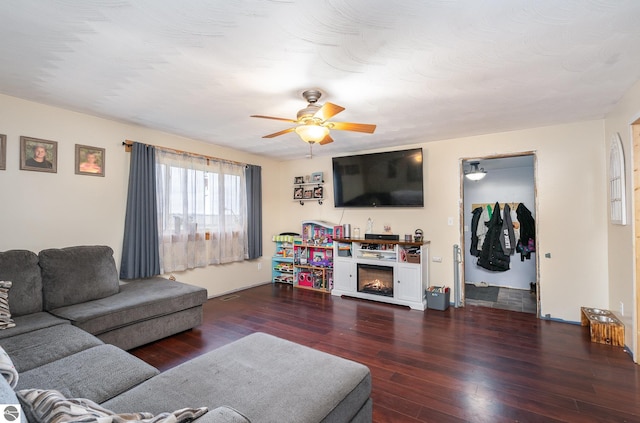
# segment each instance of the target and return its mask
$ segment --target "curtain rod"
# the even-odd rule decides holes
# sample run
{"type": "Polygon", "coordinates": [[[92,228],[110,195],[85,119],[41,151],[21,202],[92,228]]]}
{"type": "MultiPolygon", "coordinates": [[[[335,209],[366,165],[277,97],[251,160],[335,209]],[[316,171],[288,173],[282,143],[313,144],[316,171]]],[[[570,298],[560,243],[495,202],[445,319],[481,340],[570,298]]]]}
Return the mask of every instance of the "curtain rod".
{"type": "MultiPolygon", "coordinates": [[[[179,154],[185,154],[198,157],[205,158],[209,161],[209,160],[225,162],[238,165],[246,166],[249,164],[240,162],[201,154],[170,148],[165,147],[161,147],[144,143],[140,143],[148,146],[152,146],[155,148],[166,151],[173,152],[179,154]]],[[[126,140],[121,143],[125,148],[125,152],[131,152],[132,144],[136,141],[126,140]]]]}

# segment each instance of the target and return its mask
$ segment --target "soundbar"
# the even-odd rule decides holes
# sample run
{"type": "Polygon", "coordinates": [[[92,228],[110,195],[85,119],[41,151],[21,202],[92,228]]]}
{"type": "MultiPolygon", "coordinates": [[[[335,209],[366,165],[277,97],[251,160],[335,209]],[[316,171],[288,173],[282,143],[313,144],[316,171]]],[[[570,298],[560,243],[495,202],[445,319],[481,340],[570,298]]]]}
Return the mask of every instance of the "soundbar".
{"type": "Polygon", "coordinates": [[[387,234],[365,234],[365,239],[389,240],[399,240],[399,235],[387,234]]]}

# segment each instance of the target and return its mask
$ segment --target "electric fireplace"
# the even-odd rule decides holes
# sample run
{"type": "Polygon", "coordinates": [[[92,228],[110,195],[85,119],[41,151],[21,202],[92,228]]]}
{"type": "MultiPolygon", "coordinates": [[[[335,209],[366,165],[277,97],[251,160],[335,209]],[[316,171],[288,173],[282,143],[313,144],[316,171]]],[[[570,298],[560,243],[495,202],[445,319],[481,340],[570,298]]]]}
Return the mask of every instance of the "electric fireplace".
{"type": "Polygon", "coordinates": [[[393,267],[365,264],[359,264],[357,266],[357,270],[358,292],[393,297],[394,293],[394,282],[393,267]]]}

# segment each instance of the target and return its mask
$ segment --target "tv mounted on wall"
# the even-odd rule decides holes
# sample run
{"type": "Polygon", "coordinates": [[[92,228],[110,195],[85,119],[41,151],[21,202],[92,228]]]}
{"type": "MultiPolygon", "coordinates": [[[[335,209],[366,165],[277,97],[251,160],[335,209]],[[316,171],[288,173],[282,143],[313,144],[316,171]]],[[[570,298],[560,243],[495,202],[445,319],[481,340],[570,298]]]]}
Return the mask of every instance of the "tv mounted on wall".
{"type": "Polygon", "coordinates": [[[333,157],[334,207],[424,207],[423,178],[423,156],[421,147],[413,149],[338,157],[333,157]]]}

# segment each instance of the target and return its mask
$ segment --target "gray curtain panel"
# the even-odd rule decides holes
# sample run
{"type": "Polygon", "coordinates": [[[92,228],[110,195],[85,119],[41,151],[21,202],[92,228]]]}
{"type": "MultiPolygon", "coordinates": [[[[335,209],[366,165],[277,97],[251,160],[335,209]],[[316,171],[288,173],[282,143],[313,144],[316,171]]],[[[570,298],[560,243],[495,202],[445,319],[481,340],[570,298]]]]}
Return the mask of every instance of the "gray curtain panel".
{"type": "Polygon", "coordinates": [[[147,278],[160,274],[160,266],[158,240],[156,189],[155,147],[133,142],[131,156],[128,193],[120,274],[120,279],[134,279],[147,278]]]}
{"type": "Polygon", "coordinates": [[[256,165],[247,165],[246,171],[247,197],[248,239],[248,259],[254,259],[262,256],[262,202],[261,179],[261,167],[256,165]]]}

